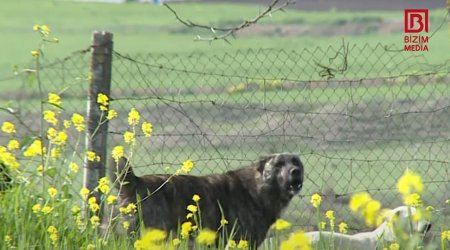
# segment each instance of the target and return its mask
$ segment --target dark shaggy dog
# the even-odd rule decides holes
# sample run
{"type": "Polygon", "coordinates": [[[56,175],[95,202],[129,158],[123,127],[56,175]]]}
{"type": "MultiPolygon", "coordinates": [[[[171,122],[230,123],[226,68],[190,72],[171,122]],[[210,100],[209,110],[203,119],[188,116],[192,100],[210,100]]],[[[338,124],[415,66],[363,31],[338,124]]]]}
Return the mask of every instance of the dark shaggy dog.
{"type": "MultiPolygon", "coordinates": [[[[299,192],[303,183],[303,166],[298,156],[286,153],[281,153],[268,156],[247,167],[221,174],[215,174],[204,176],[193,176],[183,175],[175,176],[165,183],[171,175],[156,175],[135,176],[125,157],[120,159],[118,163],[113,163],[116,167],[113,176],[117,183],[122,183],[119,187],[118,204],[113,212],[113,218],[119,214],[117,211],[118,207],[126,207],[128,203],[135,203],[138,195],[142,199],[141,203],[143,222],[145,226],[175,232],[180,224],[186,221],[187,205],[193,204],[192,198],[195,193],[201,197],[199,204],[201,211],[201,220],[203,228],[215,230],[219,228],[223,209],[223,216],[229,223],[225,226],[229,234],[235,224],[235,233],[234,240],[247,239],[252,247],[258,246],[264,239],[268,230],[288,205],[293,196],[299,192]]],[[[133,216],[123,216],[131,222],[129,231],[135,231],[139,224],[137,214],[133,216]]]]}

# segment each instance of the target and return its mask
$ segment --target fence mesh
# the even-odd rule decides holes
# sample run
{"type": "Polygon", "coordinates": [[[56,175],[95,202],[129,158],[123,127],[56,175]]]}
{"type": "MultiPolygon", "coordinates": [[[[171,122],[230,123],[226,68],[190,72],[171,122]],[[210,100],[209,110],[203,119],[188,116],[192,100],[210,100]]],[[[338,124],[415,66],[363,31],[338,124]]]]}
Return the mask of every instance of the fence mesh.
{"type": "MultiPolygon", "coordinates": [[[[439,225],[450,225],[450,215],[443,202],[450,197],[450,171],[448,157],[450,141],[450,75],[449,58],[443,58],[440,65],[429,63],[425,57],[413,53],[392,51],[383,45],[344,45],[337,47],[307,49],[295,51],[275,50],[247,50],[226,53],[178,55],[126,55],[114,51],[111,94],[111,107],[119,113],[119,118],[109,122],[108,153],[115,145],[123,145],[123,133],[129,129],[126,117],[132,106],[140,112],[143,120],[150,121],[155,128],[151,139],[138,133],[138,144],[133,153],[134,168],[139,174],[172,173],[188,158],[195,162],[193,174],[218,173],[244,166],[267,154],[286,151],[299,154],[305,167],[306,179],[302,191],[292,202],[284,217],[303,229],[312,229],[316,223],[313,209],[309,202],[310,194],[319,193],[325,198],[321,210],[336,210],[336,217],[345,221],[359,231],[364,226],[348,212],[348,201],[351,195],[360,191],[367,191],[382,202],[385,207],[395,207],[403,202],[396,191],[395,182],[407,168],[422,174],[426,187],[423,198],[425,204],[444,210],[434,217],[439,225]]],[[[66,111],[84,114],[89,71],[88,54],[78,53],[63,60],[56,61],[43,68],[41,76],[45,83],[45,91],[60,92],[63,87],[66,111]]],[[[19,101],[13,103],[24,123],[37,130],[39,96],[36,89],[31,87],[24,90],[14,90],[4,95],[13,96],[19,101]]],[[[77,153],[77,160],[81,163],[85,153],[77,153]]]]}

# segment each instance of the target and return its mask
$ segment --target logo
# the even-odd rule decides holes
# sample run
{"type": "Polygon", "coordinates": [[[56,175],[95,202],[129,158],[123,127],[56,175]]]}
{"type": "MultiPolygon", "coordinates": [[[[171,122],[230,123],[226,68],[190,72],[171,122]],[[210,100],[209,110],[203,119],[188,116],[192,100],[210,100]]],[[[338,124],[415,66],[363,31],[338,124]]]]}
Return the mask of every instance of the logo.
{"type": "Polygon", "coordinates": [[[428,43],[429,39],[428,35],[420,34],[424,32],[428,34],[429,26],[428,9],[404,9],[404,33],[405,31],[404,40],[404,51],[428,51],[428,43]]]}
{"type": "Polygon", "coordinates": [[[428,22],[429,24],[428,15],[428,9],[405,9],[404,12],[404,23],[405,25],[404,29],[405,33],[418,33],[424,31],[428,33],[428,22]]]}

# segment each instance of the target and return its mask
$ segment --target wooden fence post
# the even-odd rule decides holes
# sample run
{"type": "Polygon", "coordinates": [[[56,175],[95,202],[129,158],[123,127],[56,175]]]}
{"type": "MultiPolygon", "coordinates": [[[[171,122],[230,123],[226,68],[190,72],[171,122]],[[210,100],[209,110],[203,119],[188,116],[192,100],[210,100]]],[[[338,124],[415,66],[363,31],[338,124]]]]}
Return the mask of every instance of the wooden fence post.
{"type": "MultiPolygon", "coordinates": [[[[113,34],[105,31],[94,31],[92,35],[91,73],[91,78],[88,91],[87,114],[87,122],[86,145],[87,150],[95,152],[100,157],[99,161],[90,161],[85,157],[84,181],[83,186],[87,188],[92,192],[98,184],[98,180],[105,176],[107,159],[107,145],[108,123],[105,113],[102,117],[102,112],[100,106],[97,102],[97,97],[100,92],[110,97],[111,78],[113,39],[113,34]]],[[[98,203],[100,203],[100,193],[96,192],[91,196],[96,197],[98,203]]],[[[87,211],[85,208],[83,211],[87,211]]]]}

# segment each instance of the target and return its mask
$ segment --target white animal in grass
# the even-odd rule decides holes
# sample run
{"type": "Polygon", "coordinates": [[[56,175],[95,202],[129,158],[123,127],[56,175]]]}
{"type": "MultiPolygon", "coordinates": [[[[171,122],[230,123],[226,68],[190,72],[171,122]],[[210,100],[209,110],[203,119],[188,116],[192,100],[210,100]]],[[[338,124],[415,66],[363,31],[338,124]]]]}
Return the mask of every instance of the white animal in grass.
{"type": "Polygon", "coordinates": [[[398,229],[399,228],[405,232],[412,233],[419,233],[424,234],[429,231],[431,227],[431,223],[425,220],[414,221],[409,218],[410,215],[414,215],[417,211],[415,207],[400,206],[388,212],[386,219],[380,226],[373,231],[349,235],[326,231],[318,232],[320,231],[307,232],[306,235],[310,237],[312,245],[320,248],[322,243],[325,246],[330,246],[330,241],[333,237],[335,249],[353,249],[351,250],[360,249],[369,250],[378,248],[376,246],[381,246],[383,242],[394,242],[397,240],[394,228],[398,229]],[[393,218],[397,218],[394,221],[393,218]]]}

